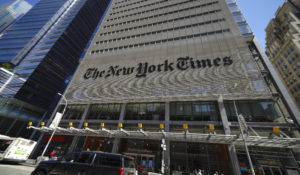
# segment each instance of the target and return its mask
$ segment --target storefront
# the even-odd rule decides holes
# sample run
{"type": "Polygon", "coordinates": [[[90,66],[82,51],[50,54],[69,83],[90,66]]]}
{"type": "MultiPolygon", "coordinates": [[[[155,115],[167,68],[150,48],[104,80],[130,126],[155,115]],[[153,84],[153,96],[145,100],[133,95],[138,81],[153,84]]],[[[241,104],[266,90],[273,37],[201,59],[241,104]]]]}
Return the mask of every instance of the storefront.
{"type": "MultiPolygon", "coordinates": [[[[299,174],[298,169],[297,161],[296,161],[292,150],[291,149],[279,148],[275,148],[253,147],[249,147],[249,152],[251,156],[254,166],[255,172],[260,175],[297,175],[299,174]]],[[[245,150],[241,147],[236,147],[237,151],[237,154],[242,175],[248,175],[250,167],[246,156],[245,150]]]]}

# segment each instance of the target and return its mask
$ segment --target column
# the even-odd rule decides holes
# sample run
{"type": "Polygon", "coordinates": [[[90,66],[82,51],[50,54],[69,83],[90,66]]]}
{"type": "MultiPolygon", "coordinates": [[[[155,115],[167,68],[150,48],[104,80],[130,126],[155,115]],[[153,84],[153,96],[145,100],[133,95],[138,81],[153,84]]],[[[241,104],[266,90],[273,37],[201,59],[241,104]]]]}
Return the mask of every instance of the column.
{"type": "MultiPolygon", "coordinates": [[[[119,152],[119,148],[121,139],[119,138],[115,138],[113,142],[113,143],[112,153],[117,153],[119,152]]],[[[124,122],[124,118],[126,114],[126,103],[122,104],[121,108],[120,115],[118,123],[122,123],[124,122]]]]}
{"type": "MultiPolygon", "coordinates": [[[[170,130],[170,102],[166,102],[165,105],[165,132],[169,132],[170,130]]],[[[170,141],[168,140],[166,140],[166,148],[164,160],[165,164],[168,168],[167,175],[170,175],[170,141]]]]}
{"type": "MultiPolygon", "coordinates": [[[[91,105],[89,104],[88,104],[83,114],[82,115],[78,128],[82,128],[84,121],[85,121],[88,114],[90,110],[91,105]]],[[[69,148],[68,153],[69,153],[73,152],[77,145],[78,141],[80,137],[81,136],[74,136],[71,144],[69,148]]]]}
{"type": "MultiPolygon", "coordinates": [[[[237,157],[235,147],[234,145],[228,145],[226,146],[230,163],[232,171],[234,172],[231,172],[235,175],[241,175],[237,157]]],[[[220,96],[220,98],[218,100],[218,106],[220,113],[221,118],[223,127],[224,129],[225,135],[230,135],[231,133],[230,127],[227,116],[226,111],[224,105],[222,96],[220,96]]]]}

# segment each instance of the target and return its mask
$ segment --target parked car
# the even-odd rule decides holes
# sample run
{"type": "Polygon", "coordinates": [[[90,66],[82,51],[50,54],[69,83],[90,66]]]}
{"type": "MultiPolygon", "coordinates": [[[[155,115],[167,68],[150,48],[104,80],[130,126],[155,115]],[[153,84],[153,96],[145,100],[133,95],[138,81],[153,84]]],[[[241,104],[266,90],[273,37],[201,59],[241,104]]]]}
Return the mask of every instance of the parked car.
{"type": "Polygon", "coordinates": [[[75,152],[71,154],[65,156],[57,160],[44,161],[39,164],[31,174],[32,175],[92,175],[137,175],[135,165],[134,158],[119,154],[108,153],[102,152],[96,152],[86,151],[84,152],[75,152]]]}

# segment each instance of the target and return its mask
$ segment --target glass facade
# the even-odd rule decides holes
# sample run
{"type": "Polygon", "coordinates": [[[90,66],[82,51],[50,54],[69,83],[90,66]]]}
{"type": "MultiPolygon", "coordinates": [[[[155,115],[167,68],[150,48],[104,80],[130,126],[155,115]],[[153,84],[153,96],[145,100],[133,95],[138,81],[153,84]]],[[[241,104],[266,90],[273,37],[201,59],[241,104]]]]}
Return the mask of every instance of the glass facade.
{"type": "MultiPolygon", "coordinates": [[[[249,151],[253,162],[255,171],[257,174],[272,175],[277,175],[294,174],[292,173],[298,174],[298,166],[296,162],[295,161],[294,156],[291,150],[282,148],[281,149],[277,148],[276,149],[272,148],[254,147],[249,147],[249,151]]],[[[248,168],[249,166],[247,158],[245,151],[243,147],[236,147],[239,164],[241,168],[241,174],[244,175],[248,175],[248,168]]]]}
{"type": "Polygon", "coordinates": [[[35,125],[36,124],[40,121],[45,112],[45,111],[41,109],[28,104],[23,102],[16,99],[6,98],[0,98],[0,133],[2,134],[11,136],[16,137],[21,137],[28,138],[30,135],[32,131],[26,129],[28,122],[29,121],[33,121],[35,125]]]}
{"type": "Polygon", "coordinates": [[[234,18],[234,19],[238,26],[240,31],[241,32],[243,36],[253,36],[253,33],[251,29],[243,15],[241,11],[236,2],[236,0],[226,0],[226,1],[231,12],[234,18]]]}
{"type": "Polygon", "coordinates": [[[61,7],[65,4],[67,0],[41,0],[25,15],[11,27],[7,30],[0,40],[0,62],[8,62],[12,63],[16,66],[23,58],[25,54],[22,54],[21,58],[16,58],[20,52],[28,52],[38,41],[55,21],[60,14],[58,12],[61,7]]]}
{"type": "Polygon", "coordinates": [[[139,103],[137,104],[127,104],[126,109],[126,113],[125,120],[164,120],[165,111],[165,107],[164,103],[139,103]]]}
{"type": "Polygon", "coordinates": [[[120,116],[120,114],[121,104],[93,104],[95,105],[91,105],[91,108],[87,117],[88,120],[118,120],[120,116]]]}
{"type": "Polygon", "coordinates": [[[32,6],[24,0],[14,0],[16,1],[11,1],[7,3],[2,4],[0,7],[0,38],[2,34],[2,33],[12,25],[18,20],[32,8],[32,6]]]}
{"type": "Polygon", "coordinates": [[[70,81],[73,74],[79,63],[80,58],[87,44],[108,4],[108,0],[103,2],[82,0],[72,2],[65,10],[65,11],[62,15],[55,23],[39,42],[15,69],[17,74],[27,80],[15,96],[15,97],[46,109],[50,109],[54,107],[58,100],[57,92],[62,92],[70,81]],[[95,17],[93,18],[88,18],[89,14],[95,17]]]}
{"type": "MultiPolygon", "coordinates": [[[[59,100],[58,92],[63,92],[70,80],[78,65],[82,55],[90,39],[110,1],[92,0],[41,0],[20,20],[8,30],[0,39],[0,63],[10,63],[12,72],[4,71],[0,72],[4,76],[0,78],[0,96],[5,99],[8,98],[14,99],[19,102],[26,103],[31,107],[27,110],[32,110],[32,116],[30,112],[19,113],[18,108],[10,109],[8,114],[18,121],[41,120],[43,115],[36,118],[35,112],[39,114],[40,110],[45,111],[49,111],[47,118],[59,100]],[[26,117],[22,116],[30,115],[26,117]]],[[[79,119],[84,107],[76,106],[68,106],[66,113],[68,119],[79,119]],[[76,116],[71,112],[76,110],[76,116]]],[[[14,128],[16,122],[12,122],[9,127],[14,128]]],[[[0,117],[7,117],[1,114],[0,117]]]]}
{"type": "Polygon", "coordinates": [[[214,174],[217,170],[221,174],[232,174],[229,167],[229,157],[228,157],[225,145],[193,143],[177,142],[170,142],[170,159],[173,160],[171,163],[170,171],[175,172],[182,172],[182,174],[190,174],[197,170],[201,169],[202,170],[209,174],[214,174]]]}
{"type": "Polygon", "coordinates": [[[219,114],[217,107],[215,102],[171,102],[170,107],[170,120],[179,121],[220,121],[219,114]]]}
{"type": "Polygon", "coordinates": [[[63,118],[69,120],[80,120],[80,118],[81,118],[86,106],[84,105],[68,105],[67,107],[63,118]]]}
{"type": "MultiPolygon", "coordinates": [[[[211,175],[217,171],[226,175],[240,174],[249,169],[249,165],[245,163],[244,150],[239,148],[242,146],[237,115],[242,113],[249,127],[249,135],[259,139],[263,138],[273,143],[274,139],[293,137],[299,134],[297,126],[292,120],[290,116],[296,116],[288,105],[284,104],[280,95],[281,91],[269,75],[267,67],[254,40],[252,42],[252,33],[246,21],[234,0],[206,1],[190,0],[158,1],[153,2],[142,0],[114,0],[111,5],[90,46],[79,68],[65,94],[68,101],[68,112],[64,115],[60,127],[67,127],[68,122],[76,122],[76,128],[87,129],[83,122],[88,122],[88,127],[97,131],[84,132],[85,137],[80,133],[74,137],[79,139],[80,146],[76,146],[77,140],[70,149],[77,151],[89,149],[93,151],[105,151],[129,155],[136,158],[138,165],[138,170],[142,173],[150,172],[160,173],[163,161],[168,175],[191,175],[195,169],[202,169],[211,175]],[[100,123],[105,123],[104,129],[112,130],[113,134],[101,130],[100,123]],[[276,126],[280,128],[280,132],[275,134],[272,129],[276,126]],[[160,138],[154,138],[155,134],[161,134],[160,138]],[[123,124],[121,129],[119,123],[123,124]]],[[[264,168],[274,172],[279,169],[269,169],[274,165],[269,156],[276,152],[277,148],[267,142],[259,144],[271,149],[269,153],[257,150],[262,156],[258,159],[252,151],[255,166],[264,168]]],[[[280,163],[280,168],[286,173],[290,170],[280,163]]]]}
{"type": "MultiPolygon", "coordinates": [[[[265,122],[288,123],[283,119],[287,118],[280,110],[277,104],[273,101],[236,101],[237,115],[242,114],[245,118],[247,122],[265,122]]],[[[232,101],[226,101],[224,104],[226,109],[227,115],[229,121],[237,121],[237,117],[235,109],[234,102],[232,101]]]]}

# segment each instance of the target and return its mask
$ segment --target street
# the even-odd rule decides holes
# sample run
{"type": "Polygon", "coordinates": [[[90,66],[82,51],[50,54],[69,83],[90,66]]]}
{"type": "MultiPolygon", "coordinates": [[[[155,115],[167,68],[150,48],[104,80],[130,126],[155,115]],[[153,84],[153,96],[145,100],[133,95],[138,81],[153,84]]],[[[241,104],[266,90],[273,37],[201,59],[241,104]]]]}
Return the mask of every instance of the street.
{"type": "Polygon", "coordinates": [[[1,162],[0,167],[0,175],[30,175],[30,174],[34,169],[34,167],[24,166],[25,165],[11,164],[2,164],[1,162]]]}

